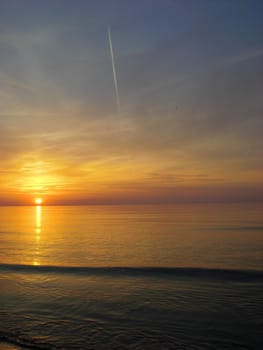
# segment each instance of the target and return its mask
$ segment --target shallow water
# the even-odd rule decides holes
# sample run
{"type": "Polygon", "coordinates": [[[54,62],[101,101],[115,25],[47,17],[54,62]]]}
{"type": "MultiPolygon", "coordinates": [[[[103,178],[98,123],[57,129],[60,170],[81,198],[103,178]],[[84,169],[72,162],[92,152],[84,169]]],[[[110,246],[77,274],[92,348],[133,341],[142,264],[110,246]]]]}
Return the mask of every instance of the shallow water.
{"type": "Polygon", "coordinates": [[[181,205],[179,206],[51,207],[10,207],[0,208],[0,301],[0,339],[38,349],[192,349],[262,349],[263,345],[261,333],[263,316],[262,298],[263,276],[262,250],[263,246],[263,229],[262,208],[257,205],[181,205]]]}

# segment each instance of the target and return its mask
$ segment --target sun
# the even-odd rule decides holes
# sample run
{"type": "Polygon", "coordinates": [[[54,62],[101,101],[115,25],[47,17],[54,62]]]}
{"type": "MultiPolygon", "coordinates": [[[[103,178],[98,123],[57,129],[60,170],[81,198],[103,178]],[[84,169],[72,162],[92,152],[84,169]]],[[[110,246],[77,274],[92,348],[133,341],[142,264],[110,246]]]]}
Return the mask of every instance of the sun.
{"type": "Polygon", "coordinates": [[[35,204],[40,205],[44,202],[43,201],[42,198],[36,198],[35,200],[35,204]]]}

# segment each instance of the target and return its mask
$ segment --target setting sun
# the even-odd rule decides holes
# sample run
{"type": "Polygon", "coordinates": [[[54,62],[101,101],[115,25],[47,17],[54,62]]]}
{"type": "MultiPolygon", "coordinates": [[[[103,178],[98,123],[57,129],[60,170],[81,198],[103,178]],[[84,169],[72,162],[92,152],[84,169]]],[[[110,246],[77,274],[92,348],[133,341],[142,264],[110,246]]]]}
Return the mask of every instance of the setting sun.
{"type": "Polygon", "coordinates": [[[36,198],[35,200],[35,204],[40,205],[44,202],[43,201],[42,198],[36,198]]]}

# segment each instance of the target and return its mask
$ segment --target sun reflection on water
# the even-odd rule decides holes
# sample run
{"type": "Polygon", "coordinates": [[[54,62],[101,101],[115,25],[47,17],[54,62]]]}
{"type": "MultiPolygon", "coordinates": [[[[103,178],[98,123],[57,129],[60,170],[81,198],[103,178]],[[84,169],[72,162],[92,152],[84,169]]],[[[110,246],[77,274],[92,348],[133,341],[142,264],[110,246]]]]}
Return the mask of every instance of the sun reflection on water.
{"type": "Polygon", "coordinates": [[[41,205],[37,205],[36,208],[36,213],[35,232],[35,258],[33,264],[34,266],[38,266],[40,265],[39,252],[41,235],[42,217],[42,209],[41,205]]]}

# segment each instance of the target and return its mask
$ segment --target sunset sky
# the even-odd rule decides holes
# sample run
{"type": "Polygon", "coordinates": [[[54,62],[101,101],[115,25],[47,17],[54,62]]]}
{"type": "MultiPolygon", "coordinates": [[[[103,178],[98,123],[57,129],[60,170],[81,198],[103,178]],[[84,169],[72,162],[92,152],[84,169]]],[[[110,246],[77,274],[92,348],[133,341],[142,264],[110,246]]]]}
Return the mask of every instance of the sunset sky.
{"type": "Polygon", "coordinates": [[[263,2],[252,0],[180,0],[0,0],[0,204],[31,204],[35,197],[42,197],[45,204],[140,203],[159,203],[205,201],[246,201],[263,200],[263,2]],[[117,108],[108,37],[108,25],[111,29],[120,97],[120,113],[117,108]]]}

